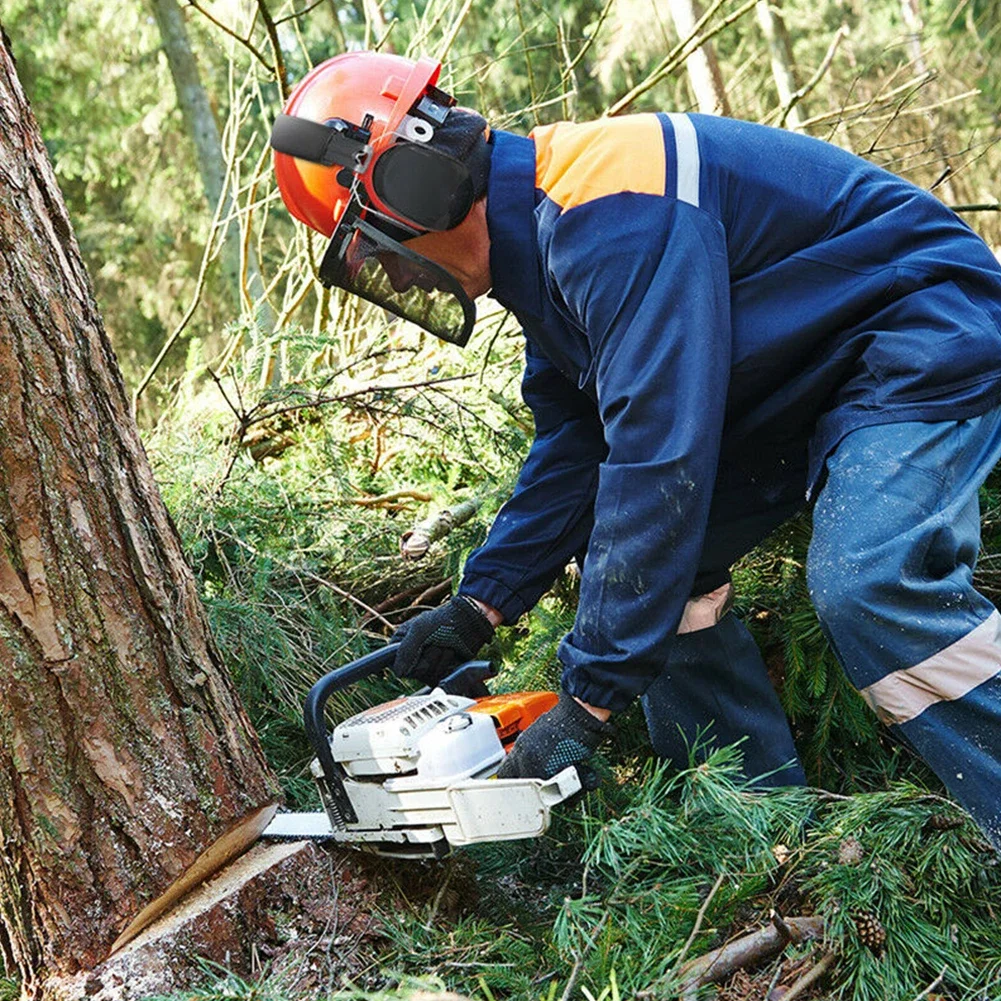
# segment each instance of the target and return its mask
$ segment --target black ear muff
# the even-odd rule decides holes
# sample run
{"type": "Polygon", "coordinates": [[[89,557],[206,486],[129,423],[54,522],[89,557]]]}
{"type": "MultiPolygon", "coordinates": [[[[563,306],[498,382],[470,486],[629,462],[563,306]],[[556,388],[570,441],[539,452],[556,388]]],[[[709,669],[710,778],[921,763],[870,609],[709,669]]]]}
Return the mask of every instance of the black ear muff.
{"type": "Polygon", "coordinates": [[[372,182],[378,198],[395,213],[424,230],[439,231],[453,228],[465,218],[473,204],[474,190],[469,171],[462,162],[429,146],[402,141],[381,154],[373,167],[372,182]]]}

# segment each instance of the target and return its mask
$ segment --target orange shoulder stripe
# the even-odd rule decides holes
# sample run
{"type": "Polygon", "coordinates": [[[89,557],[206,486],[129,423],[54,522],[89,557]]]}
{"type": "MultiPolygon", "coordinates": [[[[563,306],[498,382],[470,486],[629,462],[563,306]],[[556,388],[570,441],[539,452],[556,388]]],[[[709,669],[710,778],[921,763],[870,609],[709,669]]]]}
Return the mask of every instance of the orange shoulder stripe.
{"type": "Polygon", "coordinates": [[[565,210],[605,196],[625,192],[664,195],[666,184],[666,165],[663,132],[659,121],[654,114],[638,114],[581,124],[563,122],[536,128],[532,133],[536,146],[536,186],[565,210]]]}

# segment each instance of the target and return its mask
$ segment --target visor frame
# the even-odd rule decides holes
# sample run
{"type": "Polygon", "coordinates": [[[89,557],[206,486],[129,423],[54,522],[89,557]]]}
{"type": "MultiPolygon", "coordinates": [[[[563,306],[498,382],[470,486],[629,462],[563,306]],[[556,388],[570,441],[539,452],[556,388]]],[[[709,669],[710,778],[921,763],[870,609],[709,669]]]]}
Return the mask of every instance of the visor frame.
{"type": "MultiPolygon", "coordinates": [[[[435,262],[415,252],[363,218],[363,213],[382,214],[370,207],[362,206],[353,188],[351,200],[334,231],[318,267],[318,280],[326,287],[334,286],[345,290],[417,326],[443,341],[463,347],[468,343],[476,318],[476,307],[456,278],[435,262]],[[453,336],[429,326],[400,309],[390,300],[379,299],[365,291],[363,286],[354,284],[348,272],[347,253],[357,233],[376,246],[398,256],[424,273],[434,277],[435,290],[451,295],[460,305],[463,315],[462,328],[453,336]]],[[[386,220],[396,229],[402,229],[398,220],[391,218],[386,220]]],[[[390,275],[382,267],[388,281],[390,275]]]]}

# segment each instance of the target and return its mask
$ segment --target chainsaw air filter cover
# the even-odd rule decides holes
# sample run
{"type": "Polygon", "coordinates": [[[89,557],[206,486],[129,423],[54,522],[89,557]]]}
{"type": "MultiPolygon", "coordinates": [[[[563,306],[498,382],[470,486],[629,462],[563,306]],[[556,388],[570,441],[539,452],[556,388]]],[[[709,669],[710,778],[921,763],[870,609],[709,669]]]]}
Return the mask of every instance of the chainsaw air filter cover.
{"type": "Polygon", "coordinates": [[[445,693],[438,688],[428,694],[401,698],[374,707],[350,718],[337,726],[330,741],[334,760],[341,763],[348,775],[356,777],[405,775],[416,773],[422,752],[420,746],[423,739],[433,731],[440,722],[475,705],[475,700],[445,693]]]}

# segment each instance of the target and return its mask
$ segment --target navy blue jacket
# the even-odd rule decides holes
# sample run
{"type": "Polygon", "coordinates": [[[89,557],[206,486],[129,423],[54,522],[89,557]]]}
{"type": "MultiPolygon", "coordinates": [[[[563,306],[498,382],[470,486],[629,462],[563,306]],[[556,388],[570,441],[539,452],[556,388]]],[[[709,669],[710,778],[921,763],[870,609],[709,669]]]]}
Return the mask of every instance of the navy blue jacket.
{"type": "Polygon", "coordinates": [[[536,436],[513,495],[496,518],[485,544],[467,560],[461,591],[494,605],[509,623],[535,604],[573,555],[587,546],[576,625],[560,647],[564,689],[592,704],[619,711],[646,688],[663,666],[698,567],[718,467],[739,468],[748,480],[795,477],[805,496],[817,487],[827,454],[855,427],[895,421],[963,419],[1001,403],[1001,268],[983,242],[934,196],[832,145],[786,131],[711,116],[662,114],[541,127],[529,138],[495,132],[487,205],[494,298],[516,314],[526,335],[525,399],[535,415],[536,436]]]}

